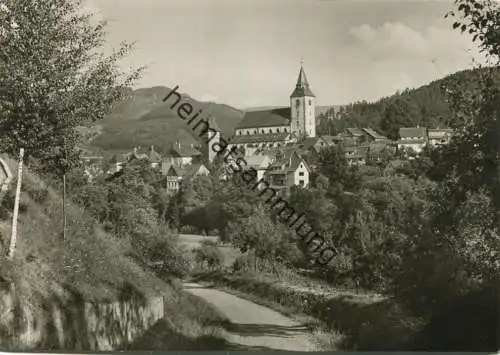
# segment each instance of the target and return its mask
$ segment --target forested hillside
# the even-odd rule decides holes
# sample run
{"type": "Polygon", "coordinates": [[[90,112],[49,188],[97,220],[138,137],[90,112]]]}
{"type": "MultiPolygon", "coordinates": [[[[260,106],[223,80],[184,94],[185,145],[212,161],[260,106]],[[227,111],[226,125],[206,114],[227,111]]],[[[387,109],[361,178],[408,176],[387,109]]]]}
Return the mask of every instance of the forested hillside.
{"type": "MultiPolygon", "coordinates": [[[[169,102],[163,102],[163,98],[170,92],[169,88],[161,86],[137,89],[130,94],[128,99],[116,107],[111,114],[99,123],[101,131],[90,143],[94,148],[98,148],[108,151],[114,151],[129,150],[136,146],[147,146],[154,145],[161,152],[166,151],[172,143],[178,140],[187,145],[195,143],[198,138],[192,131],[190,127],[177,116],[176,108],[170,109],[175,99],[171,98],[169,102]]],[[[209,102],[201,102],[183,94],[183,100],[189,101],[197,110],[202,109],[203,113],[199,117],[206,117],[210,114],[215,118],[217,123],[223,132],[230,135],[242,116],[242,112],[230,106],[209,102]]]]}
{"type": "Polygon", "coordinates": [[[473,89],[477,84],[483,69],[475,69],[458,72],[415,89],[408,89],[372,103],[364,101],[354,103],[340,108],[336,115],[336,120],[326,121],[327,113],[321,117],[319,125],[319,134],[334,134],[347,127],[371,127],[394,139],[397,137],[399,127],[424,126],[436,128],[450,126],[451,111],[449,105],[446,101],[444,87],[454,82],[466,83],[466,90],[473,89]]]}

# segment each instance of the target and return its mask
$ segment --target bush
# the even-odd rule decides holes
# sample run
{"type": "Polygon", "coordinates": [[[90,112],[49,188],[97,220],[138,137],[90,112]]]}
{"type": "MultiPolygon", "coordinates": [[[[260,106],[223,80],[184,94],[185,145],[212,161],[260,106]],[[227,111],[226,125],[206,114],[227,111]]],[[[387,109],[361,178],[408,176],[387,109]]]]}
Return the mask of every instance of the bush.
{"type": "Polygon", "coordinates": [[[237,272],[246,271],[250,269],[251,268],[251,264],[250,261],[247,256],[243,255],[244,256],[240,256],[234,261],[232,266],[233,272],[237,272]]]}
{"type": "Polygon", "coordinates": [[[218,248],[216,243],[211,241],[203,241],[201,247],[195,250],[195,259],[197,263],[203,265],[205,262],[209,268],[213,270],[218,269],[224,264],[224,255],[220,249],[218,248]]]}
{"type": "Polygon", "coordinates": [[[172,276],[182,278],[188,274],[190,269],[190,263],[189,259],[185,257],[186,253],[177,243],[176,236],[169,234],[165,235],[158,235],[148,238],[145,243],[145,247],[142,255],[146,260],[146,262],[151,262],[156,265],[154,268],[162,277],[172,276]]]}

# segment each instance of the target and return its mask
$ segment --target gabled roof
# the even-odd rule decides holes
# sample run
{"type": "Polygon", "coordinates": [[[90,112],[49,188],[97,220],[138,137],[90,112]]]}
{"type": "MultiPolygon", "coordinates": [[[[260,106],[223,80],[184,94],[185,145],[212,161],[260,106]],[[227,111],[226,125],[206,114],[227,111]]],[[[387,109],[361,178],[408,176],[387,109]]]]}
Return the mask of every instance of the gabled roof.
{"type": "Polygon", "coordinates": [[[161,170],[163,175],[170,176],[177,176],[177,177],[181,176],[181,169],[177,166],[175,164],[166,162],[162,162],[161,170]]]}
{"type": "Polygon", "coordinates": [[[280,174],[294,172],[298,168],[301,163],[303,163],[307,170],[310,171],[309,167],[305,161],[305,160],[300,157],[295,150],[288,149],[281,151],[281,155],[276,156],[276,159],[269,167],[268,173],[273,174],[280,174]]]}
{"type": "Polygon", "coordinates": [[[133,159],[141,160],[145,159],[149,159],[149,158],[146,154],[137,152],[139,151],[135,147],[133,151],[126,154],[125,157],[126,160],[129,161],[133,159]]]}
{"type": "Polygon", "coordinates": [[[319,138],[321,137],[310,137],[305,139],[302,141],[301,146],[302,148],[307,150],[315,146],[319,141],[323,141],[319,138]]]}
{"type": "Polygon", "coordinates": [[[356,137],[364,136],[365,134],[362,129],[358,128],[347,128],[346,131],[349,135],[356,137]]]}
{"type": "Polygon", "coordinates": [[[277,142],[286,141],[289,137],[291,133],[275,133],[273,134],[266,134],[244,135],[239,135],[235,136],[230,140],[230,144],[239,144],[254,143],[277,142]]]}
{"type": "Polygon", "coordinates": [[[404,138],[421,137],[425,137],[426,133],[426,129],[423,127],[414,127],[412,128],[400,128],[399,130],[399,134],[400,138],[404,138]]]}
{"type": "Polygon", "coordinates": [[[193,177],[197,175],[200,171],[200,169],[205,168],[206,170],[206,167],[202,164],[192,164],[183,168],[181,173],[183,178],[186,179],[192,178],[193,177]]]}
{"type": "Polygon", "coordinates": [[[380,139],[378,140],[387,139],[386,137],[380,134],[374,130],[370,128],[363,128],[363,131],[367,134],[374,139],[380,139]]]}
{"type": "Polygon", "coordinates": [[[275,126],[289,126],[290,122],[290,107],[282,107],[284,108],[269,109],[265,110],[251,111],[245,113],[242,119],[237,126],[236,129],[247,128],[253,128],[275,126]]]}
{"type": "Polygon", "coordinates": [[[293,92],[290,97],[292,98],[295,97],[301,97],[306,96],[315,97],[315,96],[310,89],[305,72],[302,66],[301,66],[298,77],[295,90],[293,92]]]}
{"type": "Polygon", "coordinates": [[[158,163],[162,161],[162,156],[158,153],[155,151],[153,146],[151,146],[149,151],[148,154],[147,154],[150,161],[150,162],[154,163],[158,163]]]}

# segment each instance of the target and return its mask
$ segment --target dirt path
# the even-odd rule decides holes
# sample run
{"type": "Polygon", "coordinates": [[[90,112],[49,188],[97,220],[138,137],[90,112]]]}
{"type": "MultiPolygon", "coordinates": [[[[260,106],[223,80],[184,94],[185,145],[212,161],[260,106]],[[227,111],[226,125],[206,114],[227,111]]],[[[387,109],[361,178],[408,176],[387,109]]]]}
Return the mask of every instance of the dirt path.
{"type": "Polygon", "coordinates": [[[233,295],[211,288],[194,283],[185,283],[184,287],[186,291],[202,298],[213,305],[230,320],[230,323],[223,325],[229,335],[228,341],[244,346],[253,347],[260,347],[279,350],[300,351],[312,351],[316,349],[311,341],[311,337],[306,327],[289,318],[282,315],[268,308],[243,299],[233,295]]]}

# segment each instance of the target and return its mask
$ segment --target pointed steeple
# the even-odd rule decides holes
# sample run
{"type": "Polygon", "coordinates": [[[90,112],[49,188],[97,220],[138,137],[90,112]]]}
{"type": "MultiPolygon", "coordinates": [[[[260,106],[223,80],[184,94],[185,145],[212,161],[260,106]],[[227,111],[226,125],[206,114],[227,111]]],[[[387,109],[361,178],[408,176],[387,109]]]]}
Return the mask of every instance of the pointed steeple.
{"type": "Polygon", "coordinates": [[[315,97],[315,96],[310,89],[305,72],[303,68],[302,63],[300,69],[295,89],[290,97],[302,97],[306,96],[315,97]]]}

